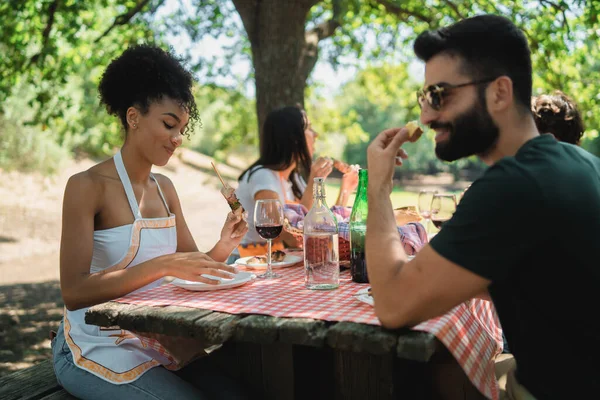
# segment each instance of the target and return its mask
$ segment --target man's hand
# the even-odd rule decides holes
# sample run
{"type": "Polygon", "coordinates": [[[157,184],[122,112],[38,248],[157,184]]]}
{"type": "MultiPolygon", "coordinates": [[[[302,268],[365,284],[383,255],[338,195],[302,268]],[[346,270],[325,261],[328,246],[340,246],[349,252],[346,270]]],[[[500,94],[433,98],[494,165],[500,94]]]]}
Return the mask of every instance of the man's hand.
{"type": "Polygon", "coordinates": [[[377,191],[382,190],[389,194],[392,190],[392,182],[394,171],[394,167],[402,165],[402,160],[408,158],[408,154],[400,146],[410,139],[407,128],[391,128],[380,133],[372,142],[369,146],[367,151],[369,178],[369,188],[377,191]]]}

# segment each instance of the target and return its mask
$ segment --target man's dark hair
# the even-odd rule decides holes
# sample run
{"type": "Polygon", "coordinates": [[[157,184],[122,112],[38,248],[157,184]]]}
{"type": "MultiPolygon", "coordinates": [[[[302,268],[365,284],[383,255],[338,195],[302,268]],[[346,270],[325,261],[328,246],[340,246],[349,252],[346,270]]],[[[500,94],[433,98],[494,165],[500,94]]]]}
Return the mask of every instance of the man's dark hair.
{"type": "MultiPolygon", "coordinates": [[[[260,139],[260,154],[259,159],[240,175],[238,180],[242,180],[247,173],[247,180],[257,170],[251,171],[255,166],[260,165],[276,171],[282,171],[290,167],[296,161],[296,167],[292,173],[297,173],[305,178],[310,174],[311,160],[306,140],[305,131],[308,128],[304,110],[296,106],[288,106],[271,111],[266,117],[260,139]]],[[[291,179],[293,195],[300,199],[303,194],[295,179],[291,179]]]]}
{"type": "Polygon", "coordinates": [[[189,113],[190,122],[186,131],[193,132],[194,126],[193,122],[199,122],[199,117],[197,107],[192,92],[193,78],[190,72],[183,67],[180,59],[156,46],[146,45],[135,45],[127,49],[118,57],[112,61],[106,69],[99,85],[100,102],[105,105],[109,114],[118,116],[127,131],[126,113],[128,108],[134,106],[140,109],[143,114],[147,113],[151,103],[168,97],[178,102],[189,113]]]}
{"type": "Polygon", "coordinates": [[[496,78],[502,76],[507,76],[513,81],[513,89],[516,100],[523,110],[530,112],[532,89],[532,71],[530,50],[524,33],[507,18],[495,15],[482,15],[462,20],[452,25],[435,30],[421,33],[417,38],[414,44],[414,51],[418,58],[426,62],[438,54],[444,54],[460,57],[462,72],[475,80],[496,78]]]}
{"type": "Polygon", "coordinates": [[[551,133],[559,140],[565,142],[578,145],[585,130],[581,115],[574,101],[562,92],[557,90],[552,94],[543,94],[532,99],[532,109],[536,125],[540,133],[551,133]]]}

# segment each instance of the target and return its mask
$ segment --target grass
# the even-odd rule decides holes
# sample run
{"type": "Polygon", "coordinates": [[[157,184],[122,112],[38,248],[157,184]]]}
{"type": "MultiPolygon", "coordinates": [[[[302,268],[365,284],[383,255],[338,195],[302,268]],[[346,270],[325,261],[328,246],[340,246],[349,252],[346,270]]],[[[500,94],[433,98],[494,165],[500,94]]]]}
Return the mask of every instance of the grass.
{"type": "MultiPolygon", "coordinates": [[[[417,206],[417,201],[418,193],[406,191],[401,186],[396,186],[393,191],[390,197],[394,208],[413,205],[417,206]]],[[[326,194],[327,204],[330,206],[334,205],[339,192],[339,183],[330,182],[326,184],[326,194]]],[[[347,205],[352,207],[355,199],[355,192],[350,197],[347,205]]]]}

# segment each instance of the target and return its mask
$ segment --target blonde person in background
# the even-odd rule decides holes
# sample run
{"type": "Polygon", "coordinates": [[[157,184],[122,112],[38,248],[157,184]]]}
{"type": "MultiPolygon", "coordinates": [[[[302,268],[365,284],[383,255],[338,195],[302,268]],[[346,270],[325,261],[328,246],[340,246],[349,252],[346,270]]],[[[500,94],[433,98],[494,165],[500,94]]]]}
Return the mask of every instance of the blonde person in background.
{"type": "MultiPolygon", "coordinates": [[[[203,274],[227,278],[234,276],[236,269],[223,263],[249,228],[239,214],[229,213],[217,244],[207,253],[200,253],[187,226],[174,185],[166,176],[150,173],[153,166],[164,166],[181,144],[189,122],[198,120],[198,111],[191,91],[193,80],[189,72],[184,69],[177,58],[157,47],[149,46],[134,46],[110,63],[103,75],[99,88],[101,103],[105,105],[109,113],[118,117],[125,130],[125,143],[114,157],[70,178],[65,189],[60,257],[60,278],[62,295],[66,308],[64,318],[52,343],[54,368],[58,382],[71,394],[82,399],[233,399],[244,398],[233,382],[209,367],[207,373],[197,373],[193,385],[162,366],[171,362],[156,351],[147,347],[133,333],[117,328],[103,328],[87,324],[84,319],[87,308],[135,292],[159,286],[166,275],[216,285],[218,281],[206,278],[203,274]]],[[[209,363],[208,357],[198,362],[209,363]]]]}

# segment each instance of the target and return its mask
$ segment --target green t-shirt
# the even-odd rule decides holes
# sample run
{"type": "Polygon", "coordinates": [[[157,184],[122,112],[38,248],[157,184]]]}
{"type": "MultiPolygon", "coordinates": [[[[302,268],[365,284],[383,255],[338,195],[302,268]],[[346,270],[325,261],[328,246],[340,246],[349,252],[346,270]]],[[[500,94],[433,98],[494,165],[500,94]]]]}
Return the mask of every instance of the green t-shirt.
{"type": "Polygon", "coordinates": [[[599,328],[600,254],[600,159],[576,146],[559,142],[549,135],[542,135],[531,140],[521,147],[515,157],[505,157],[492,166],[466,192],[451,220],[447,221],[430,245],[443,257],[491,281],[489,291],[498,313],[510,349],[517,361],[517,379],[538,399],[560,399],[600,397],[600,332],[599,328]]]}

